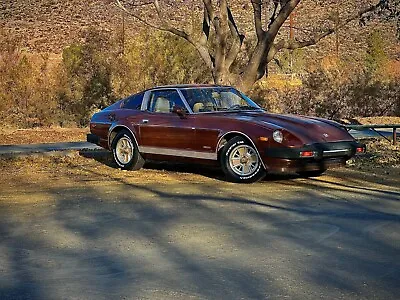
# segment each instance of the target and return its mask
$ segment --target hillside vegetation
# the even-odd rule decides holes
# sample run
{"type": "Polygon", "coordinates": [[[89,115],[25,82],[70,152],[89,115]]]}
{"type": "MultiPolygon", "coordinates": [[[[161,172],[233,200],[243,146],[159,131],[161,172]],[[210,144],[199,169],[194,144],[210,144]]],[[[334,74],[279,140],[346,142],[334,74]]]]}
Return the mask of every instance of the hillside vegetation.
{"type": "MultiPolygon", "coordinates": [[[[182,83],[205,83],[213,81],[211,75],[192,46],[177,37],[147,28],[122,12],[110,1],[91,0],[87,1],[74,0],[66,1],[57,0],[17,1],[3,0],[0,4],[0,112],[2,126],[22,127],[51,126],[86,126],[91,114],[120,98],[154,85],[182,83]]],[[[335,119],[380,115],[400,115],[399,83],[400,73],[400,50],[394,23],[372,20],[362,27],[356,20],[315,46],[293,51],[283,51],[270,66],[268,78],[258,82],[250,92],[251,96],[262,105],[272,111],[318,115],[335,119]]],[[[293,30],[295,38],[301,39],[311,29],[325,26],[337,18],[346,18],[349,12],[372,1],[362,0],[346,1],[339,7],[332,1],[321,1],[304,0],[295,12],[293,30]]],[[[167,16],[173,24],[196,31],[201,24],[202,7],[197,0],[184,1],[162,1],[167,16]]],[[[237,66],[246,61],[246,49],[253,47],[252,36],[250,30],[253,25],[250,0],[231,0],[232,10],[241,31],[248,33],[249,41],[244,44],[237,66]]],[[[285,23],[279,35],[289,35],[289,23],[285,23]]],[[[151,17],[151,8],[145,8],[143,15],[151,17]]]]}

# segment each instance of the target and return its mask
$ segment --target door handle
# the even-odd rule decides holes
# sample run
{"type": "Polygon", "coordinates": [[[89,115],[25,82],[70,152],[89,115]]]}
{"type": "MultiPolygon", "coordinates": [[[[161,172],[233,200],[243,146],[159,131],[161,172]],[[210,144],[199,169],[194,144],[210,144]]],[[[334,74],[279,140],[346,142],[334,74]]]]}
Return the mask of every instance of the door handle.
{"type": "Polygon", "coordinates": [[[149,120],[148,119],[144,119],[143,118],[142,123],[145,124],[149,123],[149,120]]]}

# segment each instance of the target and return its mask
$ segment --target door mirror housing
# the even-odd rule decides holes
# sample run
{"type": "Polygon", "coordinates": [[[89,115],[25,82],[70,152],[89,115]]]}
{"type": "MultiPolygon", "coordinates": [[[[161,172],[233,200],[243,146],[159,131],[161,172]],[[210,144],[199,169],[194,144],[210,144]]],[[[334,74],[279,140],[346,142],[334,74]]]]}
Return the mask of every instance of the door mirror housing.
{"type": "Polygon", "coordinates": [[[173,113],[177,114],[180,118],[184,119],[186,118],[186,114],[187,114],[185,109],[179,106],[174,106],[172,110],[173,113]]]}

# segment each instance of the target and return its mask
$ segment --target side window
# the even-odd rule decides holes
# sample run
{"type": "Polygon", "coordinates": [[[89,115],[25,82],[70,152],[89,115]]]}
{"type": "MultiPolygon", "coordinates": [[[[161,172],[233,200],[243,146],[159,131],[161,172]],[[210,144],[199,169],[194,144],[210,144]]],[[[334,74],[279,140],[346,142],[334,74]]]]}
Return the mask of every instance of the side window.
{"type": "Polygon", "coordinates": [[[183,108],[185,108],[185,106],[176,90],[161,90],[159,91],[155,91],[151,93],[150,98],[148,104],[147,110],[152,112],[163,113],[171,113],[174,106],[179,106],[183,108]]]}
{"type": "Polygon", "coordinates": [[[227,108],[231,107],[235,105],[243,106],[247,106],[247,103],[239,96],[235,94],[230,91],[226,91],[228,92],[222,92],[220,93],[221,103],[221,107],[223,108],[227,108]]]}
{"type": "Polygon", "coordinates": [[[130,96],[124,100],[123,108],[127,109],[140,110],[142,104],[144,93],[139,93],[141,94],[137,94],[130,96]]]}

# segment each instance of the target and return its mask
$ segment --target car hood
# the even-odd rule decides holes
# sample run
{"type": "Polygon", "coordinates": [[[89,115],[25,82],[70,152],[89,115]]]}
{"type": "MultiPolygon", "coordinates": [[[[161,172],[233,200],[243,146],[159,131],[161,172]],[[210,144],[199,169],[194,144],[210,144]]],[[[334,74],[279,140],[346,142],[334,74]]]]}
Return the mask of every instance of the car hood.
{"type": "Polygon", "coordinates": [[[325,142],[348,141],[354,140],[352,136],[336,122],[328,120],[317,118],[295,115],[275,114],[263,112],[236,112],[238,113],[226,114],[227,117],[245,121],[254,122],[264,127],[272,129],[284,129],[302,140],[306,143],[325,142]]]}

